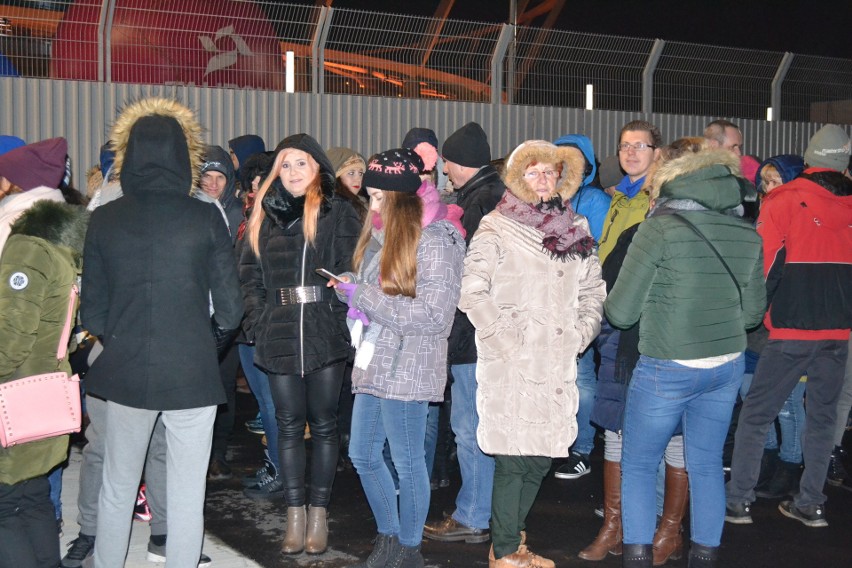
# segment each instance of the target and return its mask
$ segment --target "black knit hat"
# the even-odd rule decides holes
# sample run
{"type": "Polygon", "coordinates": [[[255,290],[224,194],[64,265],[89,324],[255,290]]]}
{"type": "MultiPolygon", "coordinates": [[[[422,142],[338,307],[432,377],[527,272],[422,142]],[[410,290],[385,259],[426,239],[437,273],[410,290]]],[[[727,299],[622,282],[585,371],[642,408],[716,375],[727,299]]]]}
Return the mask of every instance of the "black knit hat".
{"type": "Polygon", "coordinates": [[[442,152],[444,159],[466,167],[480,168],[490,163],[491,159],[491,153],[486,134],[480,125],[475,122],[470,122],[459,129],[447,138],[443,145],[442,152]]]}
{"type": "Polygon", "coordinates": [[[434,131],[428,128],[414,127],[407,132],[402,143],[402,147],[407,148],[416,148],[418,144],[425,142],[434,147],[437,152],[438,140],[434,131]]]}
{"type": "Polygon", "coordinates": [[[422,159],[412,150],[407,148],[398,148],[389,150],[376,154],[369,159],[363,179],[363,186],[388,191],[394,191],[410,193],[416,193],[422,183],[418,173],[423,169],[422,159]]]}

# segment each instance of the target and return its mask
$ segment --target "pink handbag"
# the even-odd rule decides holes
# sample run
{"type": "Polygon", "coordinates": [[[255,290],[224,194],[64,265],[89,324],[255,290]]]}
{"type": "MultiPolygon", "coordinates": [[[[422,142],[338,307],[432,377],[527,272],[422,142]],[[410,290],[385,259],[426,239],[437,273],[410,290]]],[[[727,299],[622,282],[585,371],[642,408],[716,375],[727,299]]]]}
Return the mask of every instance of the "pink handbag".
{"type": "MultiPolygon", "coordinates": [[[[0,445],[7,448],[15,445],[80,431],[81,415],[79,379],[77,375],[70,377],[64,372],[52,372],[18,379],[0,385],[0,445]]],[[[76,285],[72,287],[65,327],[56,352],[59,363],[65,359],[74,309],[76,305],[77,289],[76,285]]]]}
{"type": "Polygon", "coordinates": [[[56,372],[27,377],[0,385],[0,446],[9,447],[19,444],[79,431],[81,422],[80,394],[79,379],[77,375],[70,377],[64,372],[56,372]]]}

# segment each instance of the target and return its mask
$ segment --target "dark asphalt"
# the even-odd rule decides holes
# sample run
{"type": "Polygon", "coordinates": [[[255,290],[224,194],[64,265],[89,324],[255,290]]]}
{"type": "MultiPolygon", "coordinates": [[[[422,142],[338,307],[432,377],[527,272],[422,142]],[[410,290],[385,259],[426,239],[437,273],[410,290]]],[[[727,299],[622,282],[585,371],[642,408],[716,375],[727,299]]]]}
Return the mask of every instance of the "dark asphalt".
{"type": "MultiPolygon", "coordinates": [[[[325,554],[314,556],[305,555],[284,556],[279,551],[284,532],[285,507],[282,502],[257,502],[243,497],[239,478],[254,471],[260,463],[262,450],[259,436],[246,432],[243,422],[255,416],[256,404],[252,396],[240,394],[238,398],[238,414],[230,451],[235,476],[231,480],[209,483],[206,513],[206,529],[242,553],[266,567],[343,567],[362,561],[372,548],[371,540],[375,535],[375,526],[356,473],[351,469],[338,474],[329,511],[330,547],[325,554]]],[[[852,565],[852,492],[826,485],[828,528],[809,528],[777,512],[778,501],[758,500],[751,509],[755,524],[738,526],[726,524],[723,535],[720,566],[727,568],[761,568],[846,567],[852,565]]],[[[601,456],[602,442],[598,441],[592,460],[592,473],[577,480],[567,481],[548,477],[528,518],[528,542],[532,550],[555,561],[558,567],[615,568],[621,566],[620,557],[611,556],[598,564],[577,558],[577,553],[595,538],[601,521],[593,512],[602,501],[601,456]]],[[[428,567],[486,567],[489,544],[442,543],[424,540],[422,551],[428,567]]],[[[440,519],[444,510],[452,510],[460,479],[455,474],[449,487],[433,491],[429,520],[440,519]]],[[[670,561],[667,566],[686,567],[686,556],[682,560],[670,561]]],[[[845,445],[852,450],[852,435],[846,435],[845,445]]]]}

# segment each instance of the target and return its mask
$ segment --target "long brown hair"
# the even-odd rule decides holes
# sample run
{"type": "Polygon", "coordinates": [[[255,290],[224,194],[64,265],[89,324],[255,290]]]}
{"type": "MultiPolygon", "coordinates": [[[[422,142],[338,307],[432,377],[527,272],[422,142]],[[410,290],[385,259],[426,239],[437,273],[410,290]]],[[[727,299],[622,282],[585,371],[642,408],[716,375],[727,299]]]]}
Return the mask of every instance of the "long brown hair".
{"type": "MultiPolygon", "coordinates": [[[[281,165],[288,151],[300,149],[296,148],[284,148],[277,155],[272,165],[271,170],[259,189],[255,197],[255,205],[247,222],[246,231],[250,247],[259,260],[261,254],[259,247],[259,234],[265,215],[262,205],[264,197],[280,173],[281,165]]],[[[321,203],[323,199],[321,182],[322,174],[320,166],[309,152],[305,152],[310,162],[316,166],[317,174],[306,189],[305,200],[302,223],[304,239],[308,244],[313,245],[315,240],[321,203]]]]}
{"type": "MultiPolygon", "coordinates": [[[[417,262],[417,250],[421,234],[421,222],[423,211],[422,200],[414,193],[407,193],[392,191],[384,191],[381,207],[381,217],[384,228],[384,244],[381,251],[380,270],[381,285],[383,292],[389,295],[404,295],[412,298],[416,297],[417,262]]],[[[368,214],[353,256],[353,266],[356,272],[360,270],[366,249],[371,239],[372,227],[372,215],[368,214]]]]}

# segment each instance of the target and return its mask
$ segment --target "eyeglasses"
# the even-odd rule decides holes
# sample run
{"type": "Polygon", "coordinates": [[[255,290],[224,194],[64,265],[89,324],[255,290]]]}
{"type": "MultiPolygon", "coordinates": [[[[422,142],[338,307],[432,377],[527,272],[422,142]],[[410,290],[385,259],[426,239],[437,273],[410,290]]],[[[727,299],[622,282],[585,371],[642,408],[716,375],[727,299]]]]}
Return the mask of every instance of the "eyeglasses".
{"type": "Polygon", "coordinates": [[[535,170],[531,170],[524,173],[523,176],[525,179],[532,180],[538,179],[540,175],[544,175],[548,179],[552,179],[558,177],[559,172],[555,170],[547,170],[543,171],[535,170]]]}
{"type": "Polygon", "coordinates": [[[626,143],[621,143],[617,146],[618,152],[628,152],[632,149],[636,152],[643,151],[646,149],[656,149],[657,145],[647,144],[643,142],[639,142],[634,144],[626,143]]]}

